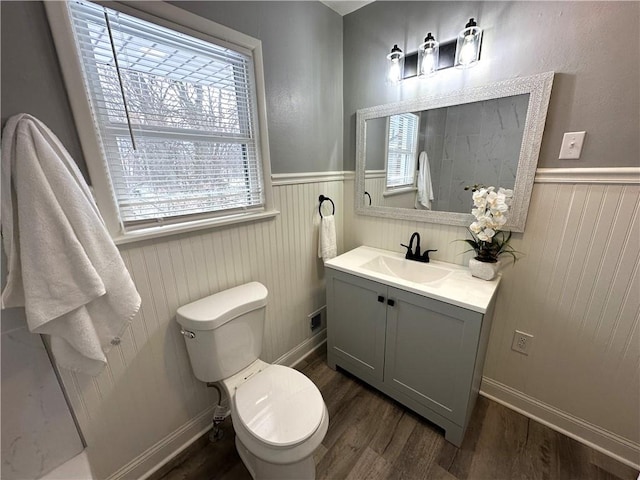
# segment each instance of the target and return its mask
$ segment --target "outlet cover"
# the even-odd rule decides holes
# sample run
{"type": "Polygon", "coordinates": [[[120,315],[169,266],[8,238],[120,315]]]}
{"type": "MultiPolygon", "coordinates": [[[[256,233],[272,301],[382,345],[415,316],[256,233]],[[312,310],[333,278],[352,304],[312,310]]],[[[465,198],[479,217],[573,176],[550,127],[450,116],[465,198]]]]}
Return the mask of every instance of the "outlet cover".
{"type": "Polygon", "coordinates": [[[515,330],[512,344],[511,348],[515,351],[527,355],[530,353],[532,347],[533,339],[533,335],[523,332],[515,330]]]}
{"type": "Polygon", "coordinates": [[[586,131],[580,132],[569,132],[564,134],[559,156],[559,159],[579,159],[581,154],[582,147],[585,139],[586,131]]]}

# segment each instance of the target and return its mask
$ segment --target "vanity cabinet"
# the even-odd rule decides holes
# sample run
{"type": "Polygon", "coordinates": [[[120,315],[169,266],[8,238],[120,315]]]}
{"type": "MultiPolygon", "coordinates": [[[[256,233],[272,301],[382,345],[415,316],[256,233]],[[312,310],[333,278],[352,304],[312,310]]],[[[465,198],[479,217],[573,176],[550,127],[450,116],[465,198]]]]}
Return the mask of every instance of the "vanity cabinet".
{"type": "Polygon", "coordinates": [[[338,366],[360,378],[444,429],[446,440],[460,447],[479,389],[490,326],[493,299],[485,314],[327,267],[327,356],[329,366],[334,369],[338,366]]]}

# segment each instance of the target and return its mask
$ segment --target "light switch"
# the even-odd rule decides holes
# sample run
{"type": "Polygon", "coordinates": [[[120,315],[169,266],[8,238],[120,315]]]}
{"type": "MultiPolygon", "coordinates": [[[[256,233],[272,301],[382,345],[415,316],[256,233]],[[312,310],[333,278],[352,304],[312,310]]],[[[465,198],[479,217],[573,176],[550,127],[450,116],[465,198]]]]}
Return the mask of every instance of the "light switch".
{"type": "Polygon", "coordinates": [[[559,159],[579,159],[586,134],[585,130],[581,132],[571,132],[565,133],[563,139],[561,148],[559,156],[559,159]]]}

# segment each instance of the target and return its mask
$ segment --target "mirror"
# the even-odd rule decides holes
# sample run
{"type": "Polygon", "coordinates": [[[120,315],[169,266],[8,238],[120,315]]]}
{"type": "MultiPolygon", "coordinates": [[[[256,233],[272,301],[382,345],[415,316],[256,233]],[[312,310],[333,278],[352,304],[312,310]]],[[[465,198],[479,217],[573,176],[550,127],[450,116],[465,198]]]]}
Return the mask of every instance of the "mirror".
{"type": "Polygon", "coordinates": [[[471,223],[471,190],[464,190],[465,186],[480,184],[514,189],[514,197],[506,229],[518,232],[524,231],[554,73],[548,73],[510,80],[444,95],[437,95],[363,109],[357,112],[356,179],[356,213],[361,214],[465,226],[471,223]]]}

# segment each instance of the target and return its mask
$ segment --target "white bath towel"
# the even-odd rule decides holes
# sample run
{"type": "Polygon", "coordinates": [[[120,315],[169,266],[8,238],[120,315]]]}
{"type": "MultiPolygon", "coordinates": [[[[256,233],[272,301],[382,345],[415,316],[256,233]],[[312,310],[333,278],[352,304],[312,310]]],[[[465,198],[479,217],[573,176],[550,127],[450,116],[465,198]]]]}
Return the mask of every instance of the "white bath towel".
{"type": "Polygon", "coordinates": [[[324,216],[321,220],[319,232],[318,257],[326,261],[337,256],[337,244],[335,222],[334,214],[329,216],[324,216]]]}
{"type": "Polygon", "coordinates": [[[417,193],[415,205],[415,209],[424,209],[431,210],[431,203],[434,199],[429,160],[426,152],[424,151],[419,154],[419,169],[417,181],[417,193]]]}
{"type": "Polygon", "coordinates": [[[64,368],[96,376],[106,365],[106,353],[111,346],[120,342],[119,338],[140,307],[141,299],[115,245],[106,229],[88,187],[75,163],[56,136],[42,123],[30,115],[20,114],[10,118],[4,128],[2,142],[2,184],[1,201],[3,244],[8,260],[7,282],[2,294],[2,308],[25,306],[28,327],[31,332],[51,335],[52,352],[58,365],[64,368]]]}

